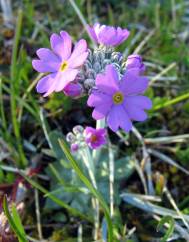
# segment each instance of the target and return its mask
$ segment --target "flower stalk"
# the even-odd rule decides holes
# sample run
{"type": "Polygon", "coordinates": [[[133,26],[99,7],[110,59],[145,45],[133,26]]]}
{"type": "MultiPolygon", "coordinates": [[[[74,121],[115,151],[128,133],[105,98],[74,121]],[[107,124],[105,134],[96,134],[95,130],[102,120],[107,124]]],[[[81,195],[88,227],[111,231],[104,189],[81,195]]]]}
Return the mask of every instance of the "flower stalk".
{"type": "MultiPolygon", "coordinates": [[[[95,166],[94,166],[92,157],[90,152],[87,146],[86,148],[80,151],[81,155],[81,156],[83,159],[83,161],[88,171],[91,182],[95,189],[98,189],[97,186],[95,175],[95,166]]],[[[92,205],[95,213],[94,220],[94,233],[93,235],[95,242],[98,238],[98,233],[100,225],[100,215],[99,202],[97,198],[92,198],[92,205]]]]}
{"type": "Polygon", "coordinates": [[[114,156],[113,152],[111,148],[111,145],[110,140],[108,145],[109,151],[109,182],[110,198],[110,216],[113,217],[114,215],[114,169],[115,171],[114,166],[114,156]]]}

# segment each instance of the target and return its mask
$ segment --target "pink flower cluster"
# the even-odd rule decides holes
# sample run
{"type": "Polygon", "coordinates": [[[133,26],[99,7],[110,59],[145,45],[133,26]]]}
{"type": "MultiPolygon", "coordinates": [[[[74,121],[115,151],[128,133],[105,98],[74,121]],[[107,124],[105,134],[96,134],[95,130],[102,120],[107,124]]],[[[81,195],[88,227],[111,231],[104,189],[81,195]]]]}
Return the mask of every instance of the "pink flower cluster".
{"type": "Polygon", "coordinates": [[[73,129],[73,133],[71,132],[67,134],[67,138],[66,136],[68,142],[71,143],[71,150],[73,154],[83,147],[86,147],[86,145],[92,149],[98,149],[105,144],[106,144],[106,129],[102,128],[97,128],[97,129],[90,127],[86,127],[84,130],[82,126],[75,126],[73,129]]]}

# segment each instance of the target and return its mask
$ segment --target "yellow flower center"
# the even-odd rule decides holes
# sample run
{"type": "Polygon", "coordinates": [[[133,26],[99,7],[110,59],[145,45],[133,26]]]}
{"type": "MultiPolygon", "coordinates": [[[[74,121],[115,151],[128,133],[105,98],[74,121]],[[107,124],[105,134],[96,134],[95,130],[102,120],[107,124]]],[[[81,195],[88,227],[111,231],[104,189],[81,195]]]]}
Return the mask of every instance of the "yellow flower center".
{"type": "Polygon", "coordinates": [[[123,102],[124,98],[123,94],[120,92],[116,92],[113,96],[113,100],[114,104],[121,104],[123,102]]]}
{"type": "Polygon", "coordinates": [[[68,68],[68,62],[66,61],[64,61],[61,65],[59,70],[63,72],[68,68]]]}

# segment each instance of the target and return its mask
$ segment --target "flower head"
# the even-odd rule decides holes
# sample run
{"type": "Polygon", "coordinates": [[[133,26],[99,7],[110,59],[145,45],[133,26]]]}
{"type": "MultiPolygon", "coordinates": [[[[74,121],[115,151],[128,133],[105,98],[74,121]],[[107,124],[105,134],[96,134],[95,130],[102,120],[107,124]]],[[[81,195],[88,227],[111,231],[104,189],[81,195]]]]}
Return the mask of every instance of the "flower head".
{"type": "Polygon", "coordinates": [[[85,139],[86,143],[88,144],[90,148],[94,149],[98,149],[99,148],[106,143],[106,130],[102,128],[96,129],[95,129],[91,127],[86,127],[84,131],[85,139]]]}
{"type": "Polygon", "coordinates": [[[50,38],[51,50],[47,48],[41,48],[36,52],[39,59],[33,60],[32,62],[33,68],[39,72],[43,73],[47,73],[47,75],[39,80],[37,87],[37,92],[44,93],[44,96],[47,96],[53,92],[58,92],[63,91],[66,86],[71,82],[74,81],[79,71],[79,67],[81,67],[85,61],[88,55],[86,40],[82,39],[78,43],[77,42],[72,52],[72,43],[70,35],[64,31],[60,31],[60,35],[56,34],[52,34],[50,38]]]}
{"type": "Polygon", "coordinates": [[[100,25],[99,23],[95,23],[93,27],[88,26],[88,31],[92,39],[99,44],[102,44],[106,46],[115,46],[120,44],[125,41],[128,37],[130,32],[126,29],[121,29],[123,28],[117,27],[117,28],[112,26],[100,25]]]}
{"type": "Polygon", "coordinates": [[[109,127],[115,132],[117,131],[119,127],[123,129],[128,133],[132,128],[132,120],[139,121],[143,121],[147,118],[147,114],[143,111],[150,109],[152,106],[151,100],[145,96],[141,95],[147,88],[148,84],[148,78],[139,75],[138,69],[134,68],[127,70],[123,76],[120,81],[117,71],[113,65],[107,65],[106,69],[104,74],[98,74],[96,78],[96,90],[93,90],[87,101],[88,106],[95,107],[92,114],[93,118],[97,120],[105,118],[109,127]]]}
{"type": "Polygon", "coordinates": [[[145,69],[146,69],[144,63],[142,62],[142,58],[141,56],[136,54],[131,54],[133,55],[130,55],[127,57],[126,66],[127,69],[136,68],[138,68],[140,73],[142,73],[140,74],[144,73],[145,69]]]}

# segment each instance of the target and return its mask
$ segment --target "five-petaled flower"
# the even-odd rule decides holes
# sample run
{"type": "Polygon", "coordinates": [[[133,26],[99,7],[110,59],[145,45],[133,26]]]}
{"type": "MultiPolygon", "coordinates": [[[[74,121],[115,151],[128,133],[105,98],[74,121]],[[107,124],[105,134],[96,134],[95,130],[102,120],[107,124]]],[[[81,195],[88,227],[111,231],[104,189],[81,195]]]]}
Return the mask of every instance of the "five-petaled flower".
{"type": "Polygon", "coordinates": [[[95,129],[91,127],[86,127],[84,131],[85,139],[86,143],[88,144],[90,148],[94,149],[98,149],[99,148],[106,143],[106,130],[102,128],[96,129],[95,129]]]}
{"type": "Polygon", "coordinates": [[[88,26],[88,31],[92,39],[99,44],[102,44],[106,46],[116,46],[120,44],[125,41],[128,37],[130,33],[127,29],[123,29],[120,27],[116,27],[118,28],[111,26],[101,25],[98,23],[97,23],[93,25],[95,26],[88,26]]]}
{"type": "Polygon", "coordinates": [[[43,73],[47,73],[47,75],[39,80],[37,87],[37,92],[42,93],[47,96],[53,92],[58,92],[63,91],[66,86],[73,81],[74,81],[79,71],[79,67],[81,67],[85,61],[88,55],[87,45],[86,41],[82,38],[78,43],[77,42],[72,52],[72,43],[70,35],[64,31],[60,31],[60,35],[56,34],[51,34],[50,41],[52,50],[45,48],[41,48],[36,52],[39,59],[33,60],[32,62],[33,68],[39,72],[43,73]]]}
{"type": "Polygon", "coordinates": [[[128,69],[120,80],[117,71],[113,65],[107,65],[104,74],[98,74],[96,78],[96,89],[94,89],[88,99],[87,104],[91,107],[95,107],[92,114],[93,118],[97,120],[105,118],[109,127],[115,132],[117,131],[119,127],[128,132],[132,129],[132,120],[139,121],[143,121],[147,118],[147,114],[143,111],[150,109],[152,106],[151,100],[147,97],[140,95],[148,88],[148,79],[144,76],[140,76],[138,68],[134,68],[128,69]]]}

